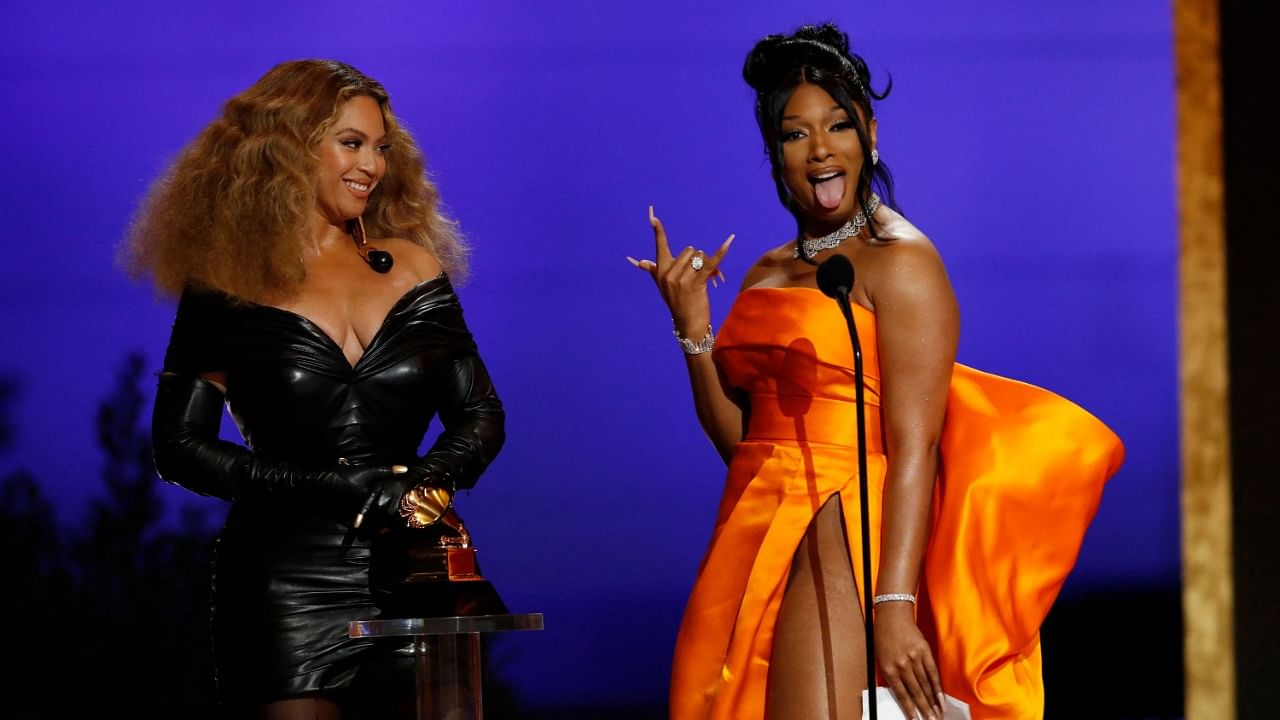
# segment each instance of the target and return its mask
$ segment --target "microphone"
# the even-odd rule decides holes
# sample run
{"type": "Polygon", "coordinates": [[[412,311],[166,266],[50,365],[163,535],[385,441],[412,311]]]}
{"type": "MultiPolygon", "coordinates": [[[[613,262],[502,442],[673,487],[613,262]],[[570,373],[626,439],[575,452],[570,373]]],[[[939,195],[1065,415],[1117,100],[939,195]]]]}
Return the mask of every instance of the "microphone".
{"type": "Polygon", "coordinates": [[[828,296],[839,301],[841,299],[847,300],[854,282],[854,268],[848,258],[840,254],[834,254],[829,258],[822,262],[817,269],[817,282],[820,290],[828,296]]]}
{"type": "Polygon", "coordinates": [[[854,282],[854,269],[850,260],[837,252],[817,267],[817,283],[822,292],[836,301],[845,319],[853,349],[857,432],[857,454],[861,511],[862,579],[867,676],[867,718],[877,720],[876,670],[871,570],[867,466],[865,432],[864,380],[861,348],[849,298],[854,282]]]}

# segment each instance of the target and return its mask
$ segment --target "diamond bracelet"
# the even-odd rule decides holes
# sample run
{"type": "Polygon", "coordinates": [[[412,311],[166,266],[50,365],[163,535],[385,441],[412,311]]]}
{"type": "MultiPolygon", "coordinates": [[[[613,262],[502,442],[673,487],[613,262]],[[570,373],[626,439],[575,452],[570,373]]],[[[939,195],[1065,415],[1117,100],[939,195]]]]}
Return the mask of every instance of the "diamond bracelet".
{"type": "Polygon", "coordinates": [[[889,593],[874,596],[873,601],[873,606],[888,602],[903,601],[916,604],[916,595],[908,593],[889,593]]]}
{"type": "Polygon", "coordinates": [[[711,351],[714,347],[715,338],[711,326],[708,324],[707,333],[702,339],[695,342],[687,338],[681,336],[678,329],[672,331],[685,354],[690,355],[696,355],[705,353],[711,351]]]}

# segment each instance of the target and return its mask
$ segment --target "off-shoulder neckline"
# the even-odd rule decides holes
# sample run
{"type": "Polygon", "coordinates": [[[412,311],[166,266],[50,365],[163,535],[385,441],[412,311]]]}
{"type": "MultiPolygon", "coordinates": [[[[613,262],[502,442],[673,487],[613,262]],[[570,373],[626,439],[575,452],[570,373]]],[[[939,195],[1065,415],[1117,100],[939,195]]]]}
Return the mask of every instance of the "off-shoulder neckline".
{"type": "MultiPolygon", "coordinates": [[[[780,291],[786,292],[800,290],[816,294],[829,301],[835,302],[818,288],[806,286],[753,286],[740,291],[739,295],[744,295],[751,292],[780,291]]],[[[875,317],[875,311],[860,304],[855,301],[851,301],[851,306],[856,309],[871,315],[875,317]]]]}
{"type": "Polygon", "coordinates": [[[216,291],[252,309],[274,313],[288,317],[306,327],[342,358],[351,371],[355,371],[378,343],[390,321],[426,289],[437,285],[450,286],[449,279],[446,271],[442,270],[436,276],[420,281],[405,291],[392,305],[387,312],[359,358],[353,363],[348,360],[340,345],[312,319],[298,312],[272,305],[260,303],[233,296],[221,291],[216,291]]]}

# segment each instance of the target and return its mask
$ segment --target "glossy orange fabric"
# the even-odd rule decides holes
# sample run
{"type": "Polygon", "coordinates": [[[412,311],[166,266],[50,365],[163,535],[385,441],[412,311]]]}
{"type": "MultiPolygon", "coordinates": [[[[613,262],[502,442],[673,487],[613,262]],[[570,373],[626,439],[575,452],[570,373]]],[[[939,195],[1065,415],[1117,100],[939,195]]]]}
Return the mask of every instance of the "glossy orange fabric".
{"type": "MultiPolygon", "coordinates": [[[[862,578],[853,355],[843,317],[833,301],[814,289],[751,289],[740,294],[718,336],[714,359],[729,383],[750,394],[749,431],[731,461],[710,544],[689,599],[676,644],[670,700],[671,720],[743,720],[763,717],[774,628],[795,550],[821,504],[839,492],[856,579],[862,578]]],[[[1123,444],[1106,426],[1073,403],[1043,389],[956,365],[949,399],[932,532],[920,591],[919,620],[935,651],[945,691],[970,704],[973,719],[1042,717],[1043,703],[1038,629],[1072,566],[1107,481],[1123,460],[1123,444]]],[[[878,563],[880,502],[887,465],[880,421],[880,379],[873,312],[854,305],[863,358],[873,574],[878,563]]]]}

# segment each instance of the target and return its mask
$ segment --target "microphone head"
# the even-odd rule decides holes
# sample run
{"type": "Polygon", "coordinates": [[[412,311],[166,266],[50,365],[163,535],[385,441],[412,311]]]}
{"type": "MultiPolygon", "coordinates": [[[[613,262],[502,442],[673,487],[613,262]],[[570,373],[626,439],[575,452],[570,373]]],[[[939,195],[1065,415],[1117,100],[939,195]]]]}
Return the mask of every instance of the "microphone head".
{"type": "Polygon", "coordinates": [[[843,255],[836,253],[821,263],[817,270],[817,282],[820,290],[828,296],[837,299],[847,298],[854,283],[854,269],[848,258],[843,255]]]}

